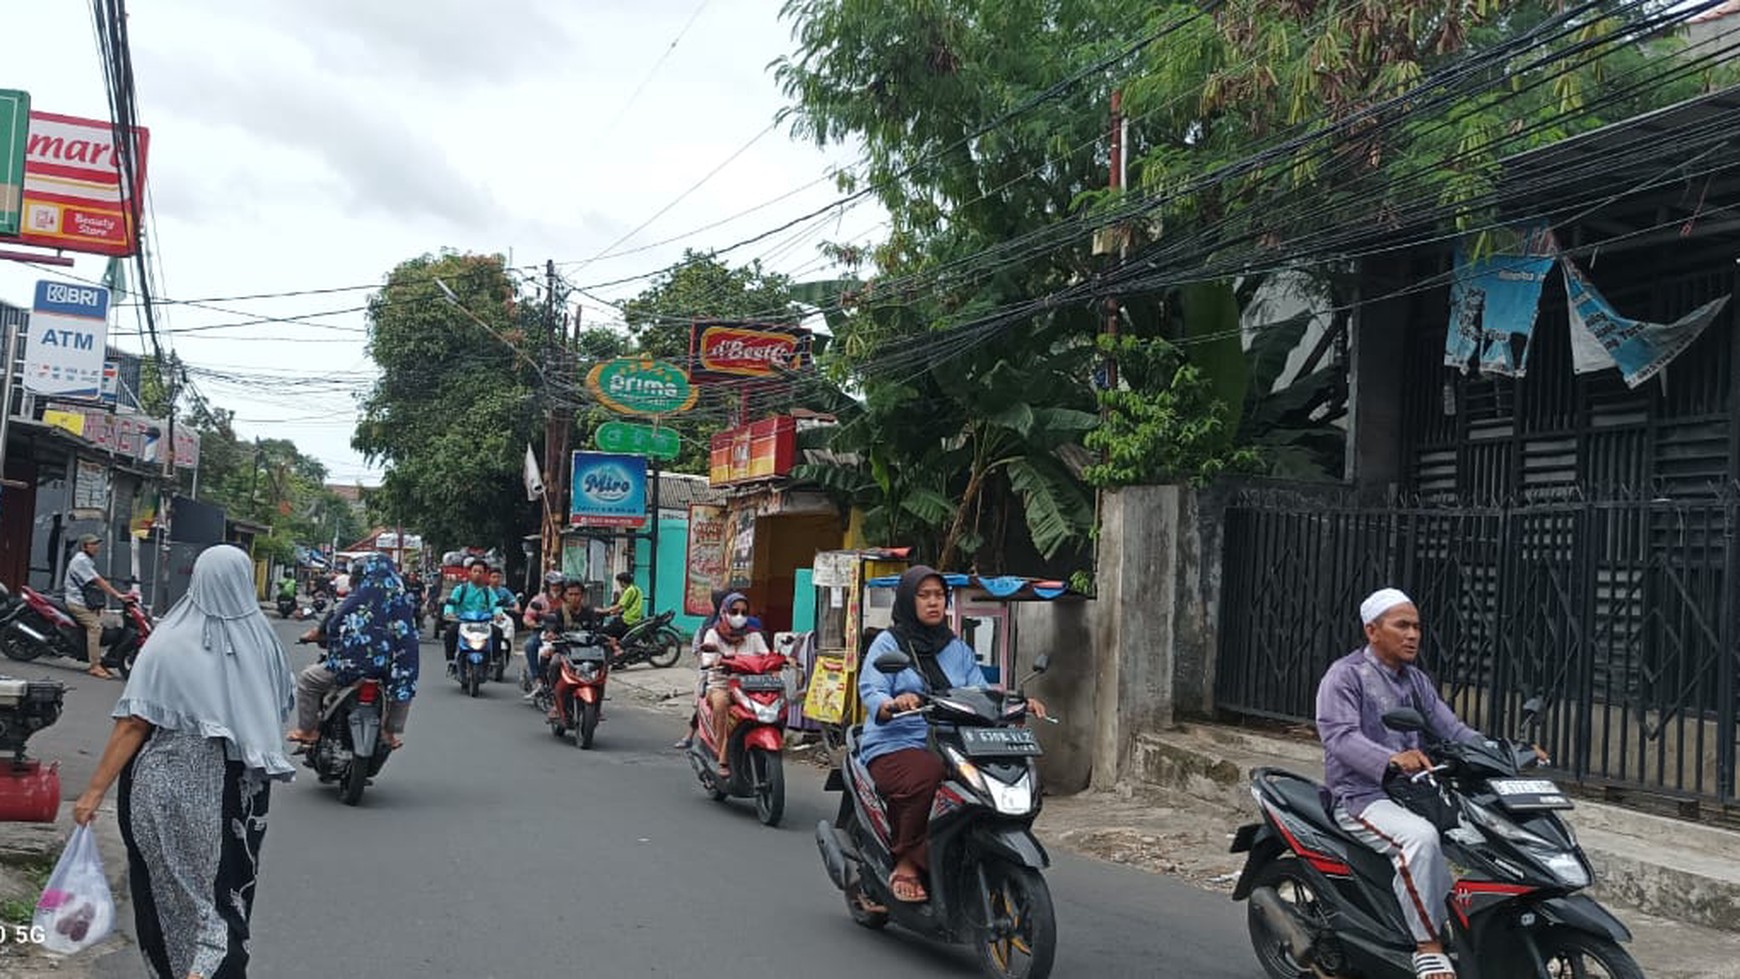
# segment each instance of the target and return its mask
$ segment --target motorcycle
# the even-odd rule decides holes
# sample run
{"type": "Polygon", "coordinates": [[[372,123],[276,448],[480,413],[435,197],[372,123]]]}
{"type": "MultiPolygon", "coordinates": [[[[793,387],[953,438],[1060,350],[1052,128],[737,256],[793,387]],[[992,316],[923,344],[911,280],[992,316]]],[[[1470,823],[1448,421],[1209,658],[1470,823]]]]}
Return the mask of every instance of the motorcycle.
{"type": "Polygon", "coordinates": [[[298,603],[294,596],[279,595],[275,602],[277,610],[281,618],[289,620],[298,609],[298,603]]]}
{"type": "Polygon", "coordinates": [[[502,683],[514,647],[515,627],[515,617],[504,609],[497,608],[492,621],[496,628],[500,630],[501,640],[494,652],[492,675],[494,681],[502,683]]]}
{"type": "MultiPolygon", "coordinates": [[[[1044,979],[1050,974],[1056,949],[1056,926],[1052,901],[1042,871],[1049,866],[1049,856],[1030,830],[1042,806],[1035,758],[1043,753],[1032,730],[1023,725],[1027,712],[1025,694],[980,688],[932,691],[916,711],[930,722],[934,748],[945,761],[947,774],[935,797],[929,820],[930,860],[929,900],[920,904],[896,901],[887,883],[895,862],[891,852],[891,827],[886,808],[857,749],[862,726],[849,729],[842,765],[830,771],[823,788],[843,793],[836,819],[816,825],[817,844],[830,881],[845,894],[849,914],[858,925],[875,930],[893,921],[935,940],[972,945],[984,973],[997,979],[1044,979]]],[[[911,666],[911,659],[900,651],[880,654],[870,665],[881,673],[898,674],[911,666]]],[[[1047,670],[1048,656],[1040,655],[1028,679],[1047,670]]]]}
{"type": "MultiPolygon", "coordinates": [[[[86,631],[73,617],[62,600],[23,585],[17,597],[0,584],[0,651],[13,660],[30,661],[44,655],[53,655],[83,661],[87,658],[86,631]]],[[[104,625],[100,642],[105,650],[101,662],[107,668],[120,671],[124,677],[130,672],[139,647],[151,630],[150,618],[141,609],[136,581],[130,581],[119,626],[104,625]]]]}
{"type": "Polygon", "coordinates": [[[372,678],[363,678],[343,688],[330,691],[323,698],[316,742],[301,749],[305,765],[315,772],[321,784],[338,783],[340,798],[346,805],[357,806],[365,788],[382,769],[392,750],[383,734],[385,699],[380,681],[372,678]]]}
{"type": "MultiPolygon", "coordinates": [[[[1443,827],[1444,856],[1458,874],[1450,896],[1446,946],[1459,976],[1470,978],[1598,974],[1617,979],[1642,979],[1643,973],[1620,944],[1631,937],[1625,926],[1583,890],[1592,882],[1591,866],[1559,812],[1574,806],[1552,781],[1524,773],[1539,762],[1532,748],[1520,739],[1428,744],[1431,769],[1385,782],[1390,797],[1443,827]]],[[[1278,978],[1350,976],[1412,979],[1414,944],[1392,893],[1392,863],[1338,828],[1326,789],[1311,779],[1279,769],[1259,768],[1252,773],[1252,790],[1264,820],[1240,828],[1231,849],[1249,855],[1232,897],[1248,901],[1247,922],[1253,946],[1266,974],[1278,978]]],[[[1384,726],[1400,731],[1424,731],[1424,718],[1411,707],[1385,713],[1384,726]]],[[[1524,726],[1532,725],[1542,706],[1534,699],[1523,706],[1524,726]]]]}
{"type": "Polygon", "coordinates": [[[758,819],[766,826],[777,826],[783,815],[785,800],[783,768],[783,732],[787,709],[785,679],[782,673],[787,658],[777,653],[724,656],[719,663],[729,675],[730,715],[734,723],[728,734],[726,756],[730,771],[729,778],[720,779],[717,747],[711,722],[712,708],[704,695],[698,699],[699,724],[686,752],[697,779],[716,802],[730,797],[754,799],[758,819]]]}
{"type": "Polygon", "coordinates": [[[559,738],[572,731],[576,747],[590,750],[601,713],[609,671],[608,656],[602,635],[588,631],[576,631],[556,637],[545,644],[557,664],[555,685],[542,688],[534,699],[534,704],[547,715],[554,707],[561,719],[548,719],[552,734],[559,738]]]}
{"type": "Polygon", "coordinates": [[[675,615],[674,611],[668,611],[636,623],[618,641],[618,652],[611,658],[610,667],[620,669],[644,661],[655,668],[667,668],[675,665],[680,658],[684,642],[683,637],[671,624],[675,615]]]}
{"type": "Polygon", "coordinates": [[[492,615],[485,612],[463,612],[458,615],[458,635],[455,658],[455,676],[467,696],[477,697],[481,686],[499,654],[492,646],[492,615]]]}

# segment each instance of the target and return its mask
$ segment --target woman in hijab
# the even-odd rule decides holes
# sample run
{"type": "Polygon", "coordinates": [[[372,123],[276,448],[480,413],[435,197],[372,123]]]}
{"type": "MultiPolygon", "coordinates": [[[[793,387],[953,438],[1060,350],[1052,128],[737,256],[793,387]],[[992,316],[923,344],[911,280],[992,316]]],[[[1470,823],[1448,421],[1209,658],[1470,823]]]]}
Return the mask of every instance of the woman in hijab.
{"type": "Polygon", "coordinates": [[[242,979],[248,963],[249,926],[272,781],[289,779],[295,769],[281,751],[282,726],[294,702],[286,654],[260,610],[254,591],[252,559],[235,546],[220,545],[204,550],[195,563],[187,595],[168,612],[141,649],[136,666],[113,713],[117,723],[88,787],[75,804],[74,819],[88,826],[114,780],[119,776],[118,819],[128,854],[128,875],[140,949],[152,979],[242,979]]]}
{"type": "Polygon", "coordinates": [[[728,778],[727,748],[730,720],[730,699],[728,676],[722,664],[723,659],[733,656],[765,654],[770,651],[764,636],[757,630],[750,628],[747,599],[744,595],[734,592],[727,595],[719,605],[719,615],[704,635],[700,650],[701,665],[706,672],[706,695],[710,706],[712,727],[718,758],[720,779],[728,778]]]}
{"type": "Polygon", "coordinates": [[[325,625],[327,658],[302,670],[297,679],[298,727],[287,735],[290,740],[309,745],[317,740],[321,705],[327,692],[369,676],[381,680],[388,704],[382,729],[390,747],[399,748],[411,701],[415,697],[420,661],[415,604],[387,555],[376,553],[364,556],[355,567],[356,588],[325,625]]]}
{"type": "MultiPolygon", "coordinates": [[[[892,627],[876,637],[863,660],[866,665],[884,652],[899,650],[912,659],[913,667],[892,676],[867,668],[859,670],[858,690],[867,715],[858,751],[885,802],[891,825],[891,851],[896,861],[889,880],[890,893],[903,902],[925,902],[929,896],[922,880],[928,865],[928,818],[935,792],[945,774],[943,762],[927,747],[928,723],[920,716],[894,717],[899,713],[916,710],[922,703],[920,694],[951,688],[988,685],[972,648],[956,637],[946,623],[949,589],[941,574],[923,565],[911,567],[899,580],[892,612],[892,627]]],[[[1028,709],[1038,717],[1045,717],[1044,704],[1029,698],[1028,709]]]]}

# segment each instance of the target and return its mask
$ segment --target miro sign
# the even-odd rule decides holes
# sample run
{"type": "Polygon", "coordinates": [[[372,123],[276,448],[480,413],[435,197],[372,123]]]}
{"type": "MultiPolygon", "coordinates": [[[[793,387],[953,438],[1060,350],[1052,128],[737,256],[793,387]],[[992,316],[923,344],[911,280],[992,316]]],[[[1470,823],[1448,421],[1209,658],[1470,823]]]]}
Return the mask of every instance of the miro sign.
{"type": "Polygon", "coordinates": [[[646,491],[647,471],[644,456],[577,451],[572,454],[570,526],[639,528],[647,523],[646,491]]]}
{"type": "Polygon", "coordinates": [[[34,393],[69,398],[99,398],[105,365],[107,316],[110,294],[107,288],[42,280],[36,286],[34,302],[28,325],[28,341],[22,374],[25,388],[34,393]]]}
{"type": "Polygon", "coordinates": [[[602,405],[619,414],[642,415],[659,415],[685,412],[693,406],[698,393],[683,370],[671,364],[646,358],[618,358],[597,364],[586,376],[586,386],[602,405]]]}

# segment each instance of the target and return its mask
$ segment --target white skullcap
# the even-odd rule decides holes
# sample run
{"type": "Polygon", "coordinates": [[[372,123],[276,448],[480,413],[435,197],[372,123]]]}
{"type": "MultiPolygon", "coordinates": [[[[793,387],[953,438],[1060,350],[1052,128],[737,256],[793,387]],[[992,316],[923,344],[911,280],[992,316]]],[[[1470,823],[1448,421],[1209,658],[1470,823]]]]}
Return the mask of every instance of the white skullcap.
{"type": "Polygon", "coordinates": [[[1383,588],[1373,593],[1360,604],[1360,613],[1363,624],[1370,624],[1378,619],[1388,611],[1402,604],[1413,604],[1411,598],[1397,588],[1383,588]]]}

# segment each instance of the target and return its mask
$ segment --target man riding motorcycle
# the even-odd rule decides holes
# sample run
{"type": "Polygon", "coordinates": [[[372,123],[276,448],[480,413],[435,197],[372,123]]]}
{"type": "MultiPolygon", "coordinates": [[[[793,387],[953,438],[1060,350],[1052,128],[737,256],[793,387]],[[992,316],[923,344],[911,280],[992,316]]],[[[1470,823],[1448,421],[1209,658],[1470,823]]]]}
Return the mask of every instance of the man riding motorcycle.
{"type": "Polygon", "coordinates": [[[612,639],[619,640],[645,617],[645,606],[643,593],[634,582],[634,576],[628,572],[621,572],[614,577],[621,588],[617,603],[602,611],[606,617],[616,617],[605,625],[605,631],[612,639]]]}
{"type": "Polygon", "coordinates": [[[1422,628],[1419,612],[1407,594],[1387,587],[1370,595],[1359,608],[1368,645],[1334,662],[1319,683],[1316,702],[1316,726],[1324,748],[1327,786],[1334,797],[1336,821],[1344,830],[1394,863],[1394,892],[1417,948],[1413,964],[1419,979],[1455,979],[1455,970],[1441,943],[1453,881],[1442,852],[1439,830],[1430,822],[1389,798],[1384,788],[1385,778],[1425,771],[1433,766],[1423,750],[1422,733],[1392,730],[1382,723],[1385,712],[1411,706],[1425,718],[1428,733],[1439,740],[1462,742],[1482,740],[1483,736],[1460,721],[1439,694],[1436,684],[1416,665],[1422,628]]]}
{"type": "Polygon", "coordinates": [[[558,615],[567,589],[567,579],[561,572],[552,570],[544,576],[544,591],[528,600],[523,622],[530,633],[525,645],[528,673],[532,677],[533,689],[524,699],[533,700],[543,682],[543,672],[540,668],[539,651],[543,643],[543,629],[539,627],[548,619],[558,615]]]}
{"type": "MultiPolygon", "coordinates": [[[[468,567],[468,580],[452,589],[443,605],[443,617],[456,617],[465,612],[474,612],[493,616],[501,597],[488,583],[489,569],[487,562],[476,558],[468,567]]],[[[458,638],[458,622],[448,623],[444,632],[444,650],[447,674],[452,675],[456,672],[455,660],[458,638]]],[[[492,643],[498,647],[503,640],[501,630],[491,624],[492,643]]]]}
{"type": "Polygon", "coordinates": [[[382,681],[388,703],[382,731],[390,746],[397,749],[416,690],[419,654],[411,602],[388,556],[370,553],[359,562],[354,592],[311,633],[328,652],[323,661],[305,668],[297,677],[298,726],[286,736],[293,742],[310,745],[317,741],[321,706],[328,691],[369,676],[382,681]]]}
{"type": "MultiPolygon", "coordinates": [[[[580,630],[601,630],[603,619],[599,611],[590,605],[590,596],[580,583],[572,583],[565,589],[563,604],[553,612],[545,614],[541,619],[539,632],[541,637],[534,669],[535,682],[547,688],[554,686],[556,671],[560,668],[558,660],[550,654],[549,646],[559,635],[580,630]]],[[[550,713],[552,718],[560,718],[560,706],[552,706],[550,713]]]]}

